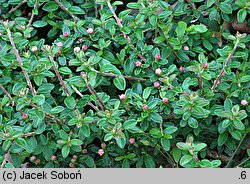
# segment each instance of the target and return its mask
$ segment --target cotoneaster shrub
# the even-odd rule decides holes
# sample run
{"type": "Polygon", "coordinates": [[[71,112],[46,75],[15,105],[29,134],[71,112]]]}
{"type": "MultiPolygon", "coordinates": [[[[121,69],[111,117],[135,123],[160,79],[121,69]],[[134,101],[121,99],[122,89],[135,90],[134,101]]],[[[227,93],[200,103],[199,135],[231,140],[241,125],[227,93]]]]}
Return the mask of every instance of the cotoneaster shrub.
{"type": "Polygon", "coordinates": [[[250,39],[249,32],[250,2],[243,0],[196,0],[180,1],[140,0],[135,2],[98,0],[49,1],[45,0],[0,0],[0,143],[0,167],[110,167],[114,168],[127,167],[152,167],[250,167],[249,159],[250,73],[250,61],[249,57],[250,39]]]}

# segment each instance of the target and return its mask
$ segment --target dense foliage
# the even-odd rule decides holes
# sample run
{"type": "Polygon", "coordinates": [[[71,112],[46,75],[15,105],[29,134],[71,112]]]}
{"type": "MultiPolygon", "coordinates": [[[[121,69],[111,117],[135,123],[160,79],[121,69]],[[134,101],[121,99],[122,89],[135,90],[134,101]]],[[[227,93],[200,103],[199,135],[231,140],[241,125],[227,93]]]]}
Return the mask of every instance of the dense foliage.
{"type": "Polygon", "coordinates": [[[101,0],[57,0],[53,1],[43,0],[0,0],[0,153],[1,167],[135,167],[250,167],[249,135],[250,99],[250,18],[250,0],[171,0],[167,1],[155,0],[139,0],[134,2],[101,0]]]}

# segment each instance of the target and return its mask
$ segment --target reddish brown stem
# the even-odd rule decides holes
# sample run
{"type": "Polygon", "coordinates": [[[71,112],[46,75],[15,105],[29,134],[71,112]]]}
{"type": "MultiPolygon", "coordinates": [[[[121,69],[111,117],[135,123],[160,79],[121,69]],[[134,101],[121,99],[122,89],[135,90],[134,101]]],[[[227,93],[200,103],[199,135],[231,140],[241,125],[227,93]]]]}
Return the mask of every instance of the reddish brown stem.
{"type": "MultiPolygon", "coordinates": [[[[127,76],[123,75],[124,78],[129,80],[133,80],[141,82],[145,82],[147,80],[145,79],[131,76],[127,76]]],[[[98,73],[98,74],[102,74],[100,75],[104,76],[117,77],[118,75],[117,74],[109,73],[102,72],[98,71],[94,71],[98,73]]]]}
{"type": "Polygon", "coordinates": [[[214,82],[213,86],[211,87],[211,91],[214,91],[215,89],[218,85],[222,76],[225,74],[225,69],[228,65],[236,50],[238,45],[238,42],[235,43],[237,44],[235,44],[233,49],[229,55],[226,61],[226,62],[223,67],[220,73],[217,77],[215,81],[214,82]]]}
{"type": "Polygon", "coordinates": [[[56,74],[57,78],[58,78],[60,83],[62,86],[64,90],[67,94],[68,95],[70,96],[69,90],[68,90],[66,85],[63,80],[60,74],[59,73],[58,69],[57,69],[55,64],[54,59],[53,57],[49,55],[49,58],[52,64],[52,66],[56,74]]]}
{"type": "MultiPolygon", "coordinates": [[[[14,100],[5,88],[1,85],[0,86],[0,87],[4,92],[12,103],[12,106],[16,106],[16,104],[14,100]]],[[[19,110],[19,111],[23,116],[24,114],[23,110],[19,110]]]]}
{"type": "Polygon", "coordinates": [[[23,0],[23,1],[13,8],[11,8],[11,10],[7,13],[12,13],[20,7],[27,2],[27,0],[23,0]]]}
{"type": "Polygon", "coordinates": [[[62,9],[71,17],[76,21],[81,20],[79,18],[74,15],[70,12],[68,10],[59,0],[54,0],[60,7],[62,9]]]}
{"type": "Polygon", "coordinates": [[[106,110],[106,109],[105,105],[103,101],[99,96],[92,86],[90,85],[86,79],[85,80],[86,85],[90,92],[92,94],[96,96],[98,105],[100,106],[102,111],[106,110]]]}
{"type": "Polygon", "coordinates": [[[28,85],[30,89],[33,96],[37,95],[36,94],[35,88],[33,87],[28,75],[27,71],[22,67],[23,65],[23,63],[17,49],[16,48],[15,44],[11,35],[11,31],[7,28],[7,31],[6,29],[8,36],[8,37],[10,41],[14,51],[16,57],[22,70],[25,77],[28,85]]]}
{"type": "MultiPolygon", "coordinates": [[[[33,21],[35,14],[33,12],[32,10],[32,12],[31,17],[27,26],[28,29],[31,25],[33,21]]],[[[36,0],[34,7],[34,11],[38,6],[39,0],[36,0]]]]}
{"type": "MultiPolygon", "coordinates": [[[[71,86],[80,97],[83,97],[82,93],[75,87],[72,85],[71,86]]],[[[88,102],[88,105],[91,106],[94,110],[99,111],[98,107],[97,107],[93,104],[90,102],[88,102]]]]}

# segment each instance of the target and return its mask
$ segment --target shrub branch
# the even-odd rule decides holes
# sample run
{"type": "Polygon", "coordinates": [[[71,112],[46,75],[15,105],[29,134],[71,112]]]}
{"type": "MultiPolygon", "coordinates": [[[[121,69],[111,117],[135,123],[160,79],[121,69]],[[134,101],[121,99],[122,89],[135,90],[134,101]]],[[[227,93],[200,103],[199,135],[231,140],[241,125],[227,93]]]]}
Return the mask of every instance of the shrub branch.
{"type": "Polygon", "coordinates": [[[27,2],[27,0],[23,0],[23,1],[13,8],[11,8],[11,10],[7,13],[12,13],[20,7],[27,2]]]}
{"type": "Polygon", "coordinates": [[[211,91],[214,91],[215,89],[218,85],[222,76],[225,74],[225,69],[228,65],[236,50],[238,46],[238,41],[239,43],[238,38],[237,40],[233,48],[233,49],[227,58],[227,59],[221,71],[214,82],[213,86],[211,87],[211,91]]]}
{"type": "Polygon", "coordinates": [[[18,60],[20,66],[25,77],[28,85],[30,89],[33,96],[37,95],[36,94],[35,88],[33,87],[27,72],[22,66],[23,66],[23,63],[19,54],[18,50],[17,50],[11,34],[11,32],[8,28],[6,29],[8,37],[14,50],[15,55],[17,60],[18,60]]]}
{"type": "MultiPolygon", "coordinates": [[[[12,103],[12,106],[16,106],[16,104],[14,100],[5,88],[1,85],[0,86],[0,87],[4,92],[12,103]]],[[[23,110],[19,110],[19,111],[23,116],[24,114],[23,110]]]]}
{"type": "Polygon", "coordinates": [[[62,9],[71,17],[76,21],[80,20],[80,19],[70,12],[68,10],[59,0],[54,0],[60,7],[62,9]]]}
{"type": "MultiPolygon", "coordinates": [[[[27,26],[28,29],[31,25],[33,21],[35,15],[33,11],[32,12],[31,17],[27,26]]],[[[34,10],[38,7],[39,1],[40,0],[36,0],[34,7],[34,9],[32,10],[34,10]]]]}
{"type": "MultiPolygon", "coordinates": [[[[82,93],[73,85],[71,85],[71,86],[80,97],[83,97],[82,93]]],[[[90,102],[88,102],[88,105],[91,106],[94,110],[99,111],[98,107],[97,107],[93,104],[90,102]]]]}
{"type": "Polygon", "coordinates": [[[56,67],[54,60],[54,59],[49,53],[49,58],[52,64],[52,66],[55,72],[57,77],[59,80],[59,81],[63,88],[65,92],[69,97],[70,95],[70,93],[68,89],[61,76],[59,73],[58,69],[56,67]]]}
{"type": "Polygon", "coordinates": [[[96,96],[98,105],[100,106],[102,111],[106,110],[106,109],[105,105],[103,101],[99,96],[92,86],[88,83],[87,79],[87,75],[84,73],[80,73],[82,74],[82,78],[83,78],[90,93],[96,96]]]}
{"type": "MultiPolygon", "coordinates": [[[[144,82],[147,80],[145,79],[132,76],[127,76],[123,75],[124,78],[129,80],[133,80],[137,81],[144,82]]],[[[118,74],[108,73],[98,71],[94,71],[97,73],[103,76],[115,77],[120,76],[118,74]]]]}

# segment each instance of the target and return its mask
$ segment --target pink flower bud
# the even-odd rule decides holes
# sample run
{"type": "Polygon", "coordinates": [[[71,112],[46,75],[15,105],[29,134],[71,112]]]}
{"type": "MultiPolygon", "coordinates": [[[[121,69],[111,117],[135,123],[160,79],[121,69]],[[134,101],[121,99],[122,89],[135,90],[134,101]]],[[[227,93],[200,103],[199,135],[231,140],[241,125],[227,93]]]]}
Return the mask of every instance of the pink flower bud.
{"type": "Polygon", "coordinates": [[[245,99],[241,101],[241,105],[244,106],[246,106],[248,104],[247,99],[246,101],[245,99]]]}
{"type": "Polygon", "coordinates": [[[75,47],[74,49],[74,53],[75,51],[76,53],[80,51],[81,50],[80,47],[75,47]]]}
{"type": "Polygon", "coordinates": [[[84,51],[88,49],[88,46],[87,45],[83,45],[82,48],[84,51]]]}
{"type": "Polygon", "coordinates": [[[155,74],[160,75],[161,75],[162,71],[160,68],[158,68],[155,70],[155,74]]]}
{"type": "Polygon", "coordinates": [[[204,69],[207,69],[208,68],[208,64],[206,63],[204,63],[204,67],[203,65],[204,69]]]}
{"type": "Polygon", "coordinates": [[[63,43],[62,42],[58,42],[55,44],[59,47],[62,47],[63,45],[63,43]]]}
{"type": "Polygon", "coordinates": [[[184,46],[183,49],[187,51],[188,49],[189,51],[189,47],[188,46],[184,46]]]}
{"type": "Polygon", "coordinates": [[[37,46],[33,46],[31,49],[32,52],[34,53],[38,51],[38,47],[37,46]]]}
{"type": "Polygon", "coordinates": [[[99,149],[98,152],[98,153],[101,157],[104,153],[104,150],[103,149],[99,149]]]}
{"type": "Polygon", "coordinates": [[[36,162],[36,164],[40,164],[40,159],[38,159],[34,162],[36,162]]]}
{"type": "Polygon", "coordinates": [[[82,152],[84,154],[86,154],[88,152],[87,149],[83,149],[82,152]]]}
{"type": "Polygon", "coordinates": [[[139,67],[143,64],[139,61],[136,61],[135,65],[136,63],[136,67],[139,67]]]}
{"type": "Polygon", "coordinates": [[[52,155],[51,158],[52,161],[55,161],[56,160],[56,156],[54,155],[52,155]]]}
{"type": "Polygon", "coordinates": [[[94,28],[88,28],[87,31],[88,34],[92,34],[94,30],[92,29],[94,28]]]}
{"type": "Polygon", "coordinates": [[[23,114],[22,116],[24,119],[28,119],[28,115],[27,114],[23,114]]]}
{"type": "Polygon", "coordinates": [[[162,101],[164,103],[168,103],[168,98],[163,98],[162,101]]]}
{"type": "Polygon", "coordinates": [[[64,32],[63,35],[64,37],[68,37],[69,35],[69,33],[68,32],[64,32]]]}
{"type": "Polygon", "coordinates": [[[160,87],[160,83],[158,82],[154,82],[154,87],[159,88],[160,87]]]}
{"type": "Polygon", "coordinates": [[[145,104],[143,104],[142,107],[144,110],[149,108],[148,107],[146,104],[145,104]]]}
{"type": "Polygon", "coordinates": [[[156,54],[155,57],[156,60],[158,60],[162,57],[161,56],[160,54],[156,54]]]}
{"type": "Polygon", "coordinates": [[[181,72],[185,70],[185,69],[182,65],[179,69],[180,72],[181,70],[181,72]]]}
{"type": "Polygon", "coordinates": [[[122,95],[119,95],[120,100],[123,101],[126,99],[126,95],[124,94],[120,94],[122,95]]]}
{"type": "Polygon", "coordinates": [[[106,143],[102,142],[104,143],[101,143],[101,148],[104,148],[102,149],[106,148],[106,143]]]}
{"type": "Polygon", "coordinates": [[[130,138],[129,141],[132,145],[135,141],[135,139],[134,138],[130,138]]]}
{"type": "Polygon", "coordinates": [[[33,162],[37,159],[36,158],[35,156],[31,156],[30,159],[31,162],[33,162]]]}

